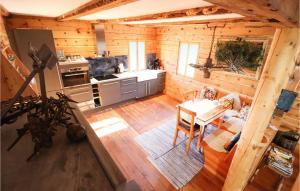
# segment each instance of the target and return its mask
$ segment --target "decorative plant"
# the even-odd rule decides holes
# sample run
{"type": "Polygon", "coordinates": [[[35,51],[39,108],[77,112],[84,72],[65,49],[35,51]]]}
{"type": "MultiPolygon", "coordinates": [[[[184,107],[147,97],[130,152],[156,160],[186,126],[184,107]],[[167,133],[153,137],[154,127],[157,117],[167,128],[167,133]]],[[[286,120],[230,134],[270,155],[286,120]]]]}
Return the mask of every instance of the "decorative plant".
{"type": "Polygon", "coordinates": [[[230,70],[237,73],[244,73],[243,68],[246,68],[251,70],[255,72],[260,65],[260,62],[263,58],[263,51],[264,53],[263,47],[261,43],[247,41],[241,38],[237,38],[236,40],[232,40],[228,41],[220,42],[217,43],[217,47],[215,55],[217,61],[222,62],[229,66],[229,70],[230,70]]]}

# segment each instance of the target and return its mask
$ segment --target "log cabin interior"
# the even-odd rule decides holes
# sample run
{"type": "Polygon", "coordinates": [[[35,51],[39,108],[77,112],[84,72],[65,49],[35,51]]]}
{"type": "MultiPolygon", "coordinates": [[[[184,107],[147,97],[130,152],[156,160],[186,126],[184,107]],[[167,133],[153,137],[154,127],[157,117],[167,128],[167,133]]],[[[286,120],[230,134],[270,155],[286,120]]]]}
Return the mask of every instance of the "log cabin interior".
{"type": "Polygon", "coordinates": [[[299,190],[299,157],[300,59],[299,0],[118,0],[68,0],[36,1],[0,0],[1,23],[1,191],[65,190],[137,191],[141,190],[169,191],[173,190],[192,191],[274,191],[299,190]]]}

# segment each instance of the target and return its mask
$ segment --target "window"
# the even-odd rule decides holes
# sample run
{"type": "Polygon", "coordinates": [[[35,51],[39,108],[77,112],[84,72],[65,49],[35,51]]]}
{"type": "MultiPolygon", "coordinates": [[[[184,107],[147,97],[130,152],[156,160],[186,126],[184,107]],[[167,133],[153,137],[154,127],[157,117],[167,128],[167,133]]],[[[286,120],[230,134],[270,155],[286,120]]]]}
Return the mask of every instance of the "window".
{"type": "Polygon", "coordinates": [[[129,67],[130,71],[135,71],[142,70],[146,69],[145,58],[145,42],[139,41],[130,41],[129,44],[129,67]]]}
{"type": "Polygon", "coordinates": [[[177,68],[177,74],[185,75],[186,76],[190,77],[194,77],[194,73],[195,69],[192,67],[188,65],[191,64],[196,64],[197,60],[199,45],[195,43],[180,43],[179,52],[179,56],[177,68]]]}

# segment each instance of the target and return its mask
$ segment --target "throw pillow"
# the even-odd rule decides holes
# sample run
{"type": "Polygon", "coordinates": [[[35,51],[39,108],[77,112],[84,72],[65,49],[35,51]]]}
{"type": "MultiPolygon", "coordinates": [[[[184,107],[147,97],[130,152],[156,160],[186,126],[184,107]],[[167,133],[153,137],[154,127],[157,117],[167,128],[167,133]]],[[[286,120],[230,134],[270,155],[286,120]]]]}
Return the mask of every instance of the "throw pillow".
{"type": "Polygon", "coordinates": [[[213,88],[205,87],[201,90],[200,97],[201,98],[206,99],[213,100],[215,99],[217,91],[216,93],[216,90],[213,88]]]}
{"type": "Polygon", "coordinates": [[[239,118],[244,120],[245,122],[248,116],[248,114],[250,110],[250,106],[246,105],[242,107],[239,114],[239,118]]]}
{"type": "Polygon", "coordinates": [[[233,98],[232,98],[223,97],[219,99],[219,104],[223,106],[225,108],[232,109],[233,107],[234,102],[233,98]]]}
{"type": "Polygon", "coordinates": [[[233,109],[239,111],[240,111],[241,107],[241,103],[240,98],[238,93],[231,93],[223,97],[230,98],[232,98],[234,100],[233,103],[233,109]]]}
{"type": "Polygon", "coordinates": [[[236,133],[226,144],[225,142],[224,149],[228,152],[232,151],[231,150],[238,141],[240,138],[241,132],[236,133]]]}

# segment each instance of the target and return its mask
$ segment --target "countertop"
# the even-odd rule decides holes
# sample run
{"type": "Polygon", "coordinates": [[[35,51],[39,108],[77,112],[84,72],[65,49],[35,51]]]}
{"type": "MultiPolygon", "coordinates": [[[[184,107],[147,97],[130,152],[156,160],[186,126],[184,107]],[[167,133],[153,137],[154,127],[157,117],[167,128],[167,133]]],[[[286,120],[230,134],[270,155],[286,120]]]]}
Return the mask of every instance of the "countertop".
{"type": "Polygon", "coordinates": [[[129,72],[125,72],[117,74],[112,74],[114,75],[118,77],[118,78],[104,80],[98,81],[97,79],[93,78],[90,79],[91,84],[103,83],[113,81],[124,79],[128,78],[137,77],[137,81],[139,82],[154,79],[156,79],[158,74],[160,73],[167,72],[164,70],[145,70],[143,71],[129,72]]]}

